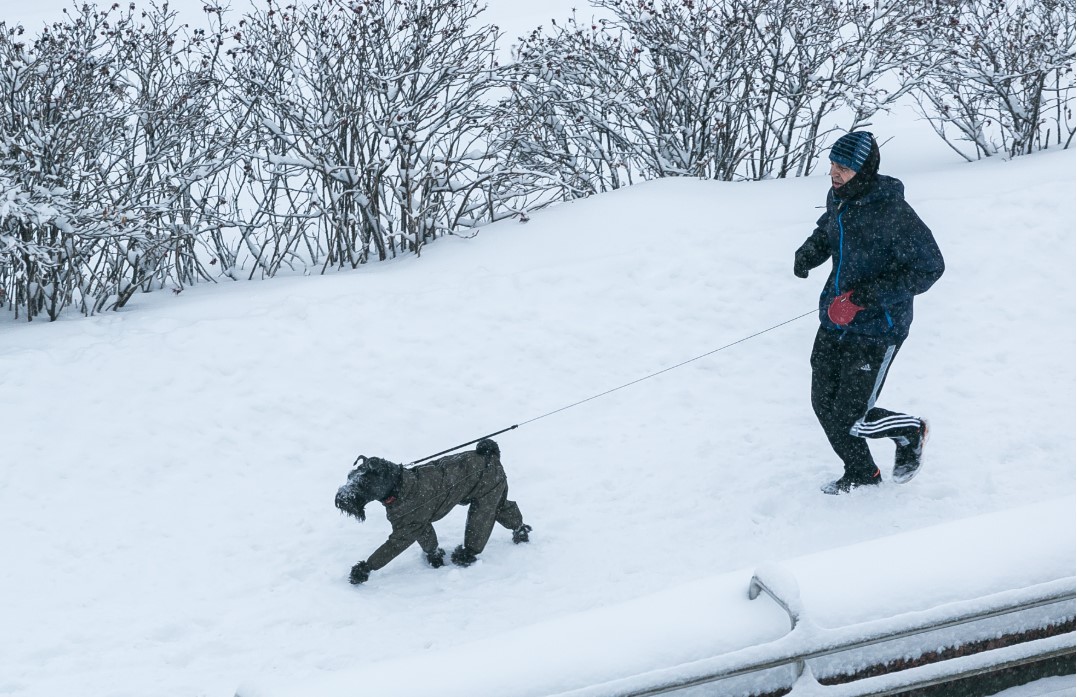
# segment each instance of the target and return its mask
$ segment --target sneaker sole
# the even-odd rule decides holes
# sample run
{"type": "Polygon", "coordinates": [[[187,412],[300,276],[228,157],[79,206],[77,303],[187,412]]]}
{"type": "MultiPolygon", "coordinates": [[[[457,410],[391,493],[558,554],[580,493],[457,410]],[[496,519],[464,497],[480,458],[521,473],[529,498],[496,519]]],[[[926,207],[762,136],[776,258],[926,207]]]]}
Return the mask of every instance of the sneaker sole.
{"type": "Polygon", "coordinates": [[[924,433],[922,437],[920,463],[917,468],[900,477],[895,476],[892,478],[895,483],[900,484],[907,483],[917,475],[923,467],[925,447],[928,441],[930,432],[929,424],[927,420],[921,419],[924,425],[924,433]]]}
{"type": "Polygon", "coordinates": [[[874,481],[857,484],[852,486],[848,489],[842,489],[837,487],[833,487],[834,481],[820,487],[820,491],[827,495],[836,495],[849,494],[858,489],[865,488],[872,488],[880,486],[884,484],[878,471],[874,481]]]}

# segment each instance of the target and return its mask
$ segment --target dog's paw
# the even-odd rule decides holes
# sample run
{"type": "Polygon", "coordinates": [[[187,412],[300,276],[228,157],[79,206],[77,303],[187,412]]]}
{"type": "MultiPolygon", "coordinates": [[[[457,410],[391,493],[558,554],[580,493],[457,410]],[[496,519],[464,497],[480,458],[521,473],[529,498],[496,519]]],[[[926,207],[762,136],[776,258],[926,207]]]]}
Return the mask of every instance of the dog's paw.
{"type": "Polygon", "coordinates": [[[369,578],[370,572],[370,565],[365,561],[360,561],[354,565],[351,569],[349,580],[351,584],[356,585],[366,582],[369,578]]]}
{"type": "Polygon", "coordinates": [[[512,534],[512,541],[516,544],[525,543],[529,542],[529,534],[532,530],[531,526],[524,524],[514,530],[512,534]]]}
{"type": "Polygon", "coordinates": [[[439,547],[435,550],[426,554],[426,558],[431,567],[436,568],[441,568],[444,564],[445,550],[439,547]]]}
{"type": "Polygon", "coordinates": [[[464,545],[460,545],[452,551],[451,560],[454,564],[465,567],[469,566],[474,563],[477,559],[476,555],[464,545]]]}

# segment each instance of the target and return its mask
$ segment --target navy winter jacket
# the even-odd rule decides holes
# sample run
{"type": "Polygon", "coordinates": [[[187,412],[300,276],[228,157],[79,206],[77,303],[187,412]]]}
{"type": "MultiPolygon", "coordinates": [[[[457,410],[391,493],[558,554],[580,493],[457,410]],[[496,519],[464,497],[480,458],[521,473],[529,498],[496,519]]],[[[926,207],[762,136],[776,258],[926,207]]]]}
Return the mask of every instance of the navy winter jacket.
{"type": "Polygon", "coordinates": [[[832,188],[827,197],[826,210],[813,233],[796,252],[796,265],[805,269],[815,268],[831,257],[834,265],[819,299],[820,320],[825,327],[889,341],[900,341],[907,337],[913,317],[913,297],[928,290],[944,273],[944,261],[932,233],[905,200],[903,184],[898,179],[878,174],[875,179],[864,187],[863,193],[848,199],[840,198],[832,188]],[[853,302],[865,308],[844,329],[829,321],[827,310],[834,297],[851,290],[853,302]]]}

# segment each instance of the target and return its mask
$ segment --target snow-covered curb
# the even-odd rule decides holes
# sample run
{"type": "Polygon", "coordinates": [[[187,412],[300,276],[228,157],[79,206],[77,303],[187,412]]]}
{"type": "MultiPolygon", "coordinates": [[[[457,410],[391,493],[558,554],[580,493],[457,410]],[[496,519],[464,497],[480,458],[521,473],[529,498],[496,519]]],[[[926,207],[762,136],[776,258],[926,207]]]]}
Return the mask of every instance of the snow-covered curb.
{"type": "MultiPolygon", "coordinates": [[[[704,579],[643,598],[520,628],[498,636],[404,659],[363,665],[299,684],[251,679],[237,690],[240,697],[284,697],[371,694],[400,696],[438,694],[442,697],[494,694],[519,697],[548,695],[648,672],[678,666],[781,639],[790,631],[787,614],[768,598],[747,599],[753,568],[704,579]]],[[[956,602],[1071,577],[1075,569],[1074,497],[1065,497],[1044,503],[978,516],[780,562],[760,564],[774,577],[776,568],[784,569],[799,588],[799,607],[816,627],[833,627],[888,618],[901,625],[902,615],[926,610],[943,602],[956,602]]],[[[1052,606],[1025,614],[1024,625],[1033,626],[1073,612],[1071,607],[1052,606]]],[[[929,640],[932,647],[956,637],[955,630],[942,630],[929,640]]],[[[896,643],[886,650],[909,653],[919,649],[911,638],[907,646],[896,643]]],[[[986,623],[977,629],[978,634],[1000,631],[986,623]]],[[[1004,626],[1011,631],[1024,628],[1009,618],[1004,626]]],[[[370,627],[371,641],[376,641],[377,627],[370,627]]],[[[857,663],[872,659],[858,656],[857,663]]]]}

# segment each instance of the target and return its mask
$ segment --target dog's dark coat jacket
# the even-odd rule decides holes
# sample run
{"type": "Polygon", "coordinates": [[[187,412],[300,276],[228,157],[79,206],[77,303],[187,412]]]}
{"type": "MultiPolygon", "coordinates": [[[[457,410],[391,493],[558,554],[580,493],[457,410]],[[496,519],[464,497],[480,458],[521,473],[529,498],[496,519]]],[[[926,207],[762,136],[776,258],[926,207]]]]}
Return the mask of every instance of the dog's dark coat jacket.
{"type": "Polygon", "coordinates": [[[516,503],[507,499],[507,479],[499,457],[497,446],[491,441],[484,441],[477,450],[448,456],[423,465],[403,469],[397,488],[385,501],[386,515],[393,528],[388,538],[367,560],[371,570],[382,568],[416,541],[428,555],[438,550],[438,541],[432,523],[443,518],[457,505],[469,505],[466,524],[464,545],[475,554],[482,552],[496,523],[513,530],[523,525],[522,515],[516,503]],[[482,447],[488,442],[492,447],[482,447]]]}

